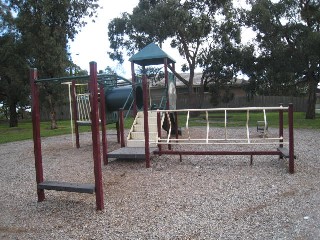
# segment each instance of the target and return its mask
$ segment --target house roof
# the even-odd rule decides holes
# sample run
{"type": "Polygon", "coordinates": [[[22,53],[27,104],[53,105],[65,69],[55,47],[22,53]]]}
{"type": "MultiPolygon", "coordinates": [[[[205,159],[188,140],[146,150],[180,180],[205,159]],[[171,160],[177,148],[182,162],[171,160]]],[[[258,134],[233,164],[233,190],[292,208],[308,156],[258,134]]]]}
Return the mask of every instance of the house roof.
{"type": "MultiPolygon", "coordinates": [[[[201,81],[202,73],[200,72],[194,74],[194,86],[199,86],[201,85],[201,81]]],[[[235,78],[233,81],[233,86],[240,86],[249,82],[247,81],[239,78],[235,78]]],[[[152,87],[162,87],[165,85],[165,81],[166,80],[162,79],[161,80],[155,83],[152,87]]],[[[179,87],[185,87],[185,84],[182,82],[177,78],[176,79],[176,86],[179,87]]],[[[182,77],[188,81],[189,77],[189,73],[179,73],[182,77]]]]}
{"type": "Polygon", "coordinates": [[[164,59],[167,58],[168,63],[175,63],[175,60],[172,58],[167,54],[159,47],[154,43],[151,43],[145,47],[135,54],[129,59],[129,61],[139,65],[141,66],[145,66],[162,64],[164,63],[164,59]]]}

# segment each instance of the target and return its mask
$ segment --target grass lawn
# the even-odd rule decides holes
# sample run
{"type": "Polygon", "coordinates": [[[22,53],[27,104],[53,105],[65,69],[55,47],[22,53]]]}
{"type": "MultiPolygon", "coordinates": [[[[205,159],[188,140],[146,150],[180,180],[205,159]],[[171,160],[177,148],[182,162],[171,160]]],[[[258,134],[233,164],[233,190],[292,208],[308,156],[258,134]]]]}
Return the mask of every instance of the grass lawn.
{"type": "MultiPolygon", "coordinates": [[[[30,120],[26,121],[19,121],[18,127],[10,128],[7,121],[0,121],[0,144],[3,143],[32,139],[32,124],[30,120]]],[[[58,129],[52,130],[50,128],[50,122],[41,122],[41,136],[44,137],[54,136],[66,134],[71,134],[71,128],[69,119],[64,121],[58,121],[58,129]]],[[[317,114],[316,119],[313,120],[305,119],[305,113],[301,112],[294,112],[294,128],[320,129],[320,114],[317,114]]],[[[233,127],[246,125],[247,117],[246,113],[234,112],[228,112],[227,121],[228,126],[233,127]]],[[[218,113],[211,113],[208,117],[210,123],[210,127],[223,127],[225,119],[223,111],[218,113]]],[[[206,126],[206,117],[204,112],[200,116],[189,118],[189,126],[206,126]]],[[[267,120],[269,127],[278,127],[278,112],[267,112],[267,120]]],[[[249,125],[252,126],[256,126],[256,121],[263,121],[264,117],[262,112],[250,112],[249,125]]],[[[186,126],[187,114],[182,112],[179,116],[179,126],[182,127],[186,126]]],[[[134,118],[128,118],[125,122],[125,128],[130,128],[134,118]]],[[[80,126],[80,132],[85,132],[90,131],[90,126],[80,126]]],[[[108,124],[106,129],[116,129],[115,124],[108,124]]],[[[284,124],[287,128],[287,113],[284,111],[284,124]]]]}

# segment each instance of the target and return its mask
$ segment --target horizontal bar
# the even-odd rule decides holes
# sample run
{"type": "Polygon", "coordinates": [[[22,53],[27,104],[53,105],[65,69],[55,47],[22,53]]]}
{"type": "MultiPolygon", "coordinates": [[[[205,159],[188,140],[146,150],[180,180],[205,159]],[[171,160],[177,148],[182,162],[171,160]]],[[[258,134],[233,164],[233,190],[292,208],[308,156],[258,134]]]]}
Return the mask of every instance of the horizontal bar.
{"type": "Polygon", "coordinates": [[[152,152],[155,154],[159,154],[159,155],[163,154],[172,155],[281,155],[281,152],[279,151],[197,151],[185,151],[165,150],[160,150],[162,151],[157,150],[152,152]]]}
{"type": "MultiPolygon", "coordinates": [[[[69,76],[52,78],[36,79],[35,81],[36,83],[45,82],[50,82],[50,81],[54,82],[76,80],[88,80],[89,82],[90,76],[91,75],[83,75],[81,76],[69,76]]],[[[111,79],[109,78],[113,78],[117,80],[119,79],[124,81],[128,83],[130,83],[130,81],[122,77],[117,75],[103,74],[98,74],[97,77],[100,83],[102,81],[107,81],[111,79]],[[106,79],[107,78],[109,79],[106,79]]]]}
{"type": "MultiPolygon", "coordinates": [[[[213,139],[207,138],[209,139],[200,138],[202,139],[184,138],[180,138],[178,139],[169,139],[172,141],[177,141],[175,142],[184,141],[240,141],[247,140],[247,138],[241,139],[231,139],[229,138],[225,139],[219,138],[221,139],[213,139]]],[[[283,140],[283,137],[279,137],[281,138],[250,138],[251,141],[258,141],[279,140],[283,140]]],[[[158,141],[167,141],[167,137],[166,139],[162,138],[158,138],[158,141]]]]}
{"type": "Polygon", "coordinates": [[[168,145],[166,144],[175,145],[275,145],[284,144],[286,145],[290,143],[286,142],[223,142],[209,142],[207,143],[206,141],[202,142],[173,142],[176,140],[174,139],[168,142],[167,141],[163,142],[157,142],[154,144],[168,145]]]}
{"type": "Polygon", "coordinates": [[[161,110],[157,109],[158,112],[186,112],[191,111],[195,112],[216,111],[226,111],[224,110],[231,111],[239,111],[250,110],[254,111],[263,110],[288,110],[288,107],[278,106],[280,107],[250,107],[232,108],[217,108],[199,109],[185,109],[167,110],[161,110]]]}

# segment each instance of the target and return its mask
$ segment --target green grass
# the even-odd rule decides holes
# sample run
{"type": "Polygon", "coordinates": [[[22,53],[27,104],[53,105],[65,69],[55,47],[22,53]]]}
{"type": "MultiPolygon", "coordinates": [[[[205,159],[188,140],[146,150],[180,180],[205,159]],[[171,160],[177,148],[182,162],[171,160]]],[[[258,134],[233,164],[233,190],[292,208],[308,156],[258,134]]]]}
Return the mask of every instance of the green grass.
{"type": "MultiPolygon", "coordinates": [[[[32,139],[32,124],[30,120],[28,121],[20,121],[18,127],[10,128],[7,121],[0,121],[0,144],[3,143],[32,139]]],[[[42,122],[40,126],[41,128],[41,137],[47,137],[67,134],[71,133],[70,121],[58,121],[58,129],[52,130],[50,128],[50,122],[42,122]]],[[[316,129],[320,129],[320,114],[317,114],[314,120],[305,119],[305,113],[301,112],[294,112],[294,128],[316,129]]],[[[233,112],[228,112],[228,127],[245,126],[246,124],[247,117],[245,113],[233,112]]],[[[212,113],[209,115],[210,127],[216,126],[219,127],[224,127],[224,112],[217,113],[212,113]]],[[[205,114],[203,113],[197,117],[193,117],[189,119],[189,126],[206,126],[205,114]]],[[[267,119],[269,127],[278,127],[278,112],[267,112],[267,119]]],[[[259,113],[255,112],[250,112],[249,126],[256,126],[256,121],[263,121],[264,117],[262,112],[259,113]]],[[[182,114],[179,114],[179,126],[185,127],[187,118],[186,113],[182,114]]],[[[128,118],[125,122],[125,128],[130,128],[134,118],[128,118]]],[[[80,132],[86,132],[90,131],[90,126],[80,126],[80,132]]],[[[284,112],[284,126],[287,127],[288,117],[286,112],[284,112]]],[[[106,129],[116,129],[115,124],[108,124],[106,129]]]]}
{"type": "MultiPolygon", "coordinates": [[[[32,139],[33,135],[32,128],[32,123],[29,119],[29,121],[19,121],[18,127],[9,128],[9,125],[7,121],[0,121],[0,144],[10,142],[25,140],[32,139]]],[[[47,137],[67,134],[71,134],[71,125],[69,119],[64,121],[58,121],[58,129],[53,129],[55,130],[50,129],[50,122],[41,122],[40,129],[41,137],[47,137]]],[[[80,132],[87,132],[91,131],[91,126],[82,126],[78,128],[80,132]]],[[[132,124],[133,118],[128,118],[125,122],[125,128],[130,128],[132,124]]],[[[116,124],[107,124],[107,129],[116,129],[116,124]]]]}
{"type": "MultiPolygon", "coordinates": [[[[294,128],[319,129],[320,129],[320,114],[316,114],[316,119],[312,120],[308,119],[305,119],[305,113],[301,112],[294,112],[294,128]]],[[[247,121],[247,117],[246,113],[240,112],[228,112],[227,117],[227,126],[232,127],[245,126],[247,121]]],[[[215,126],[218,127],[224,127],[225,121],[225,117],[224,112],[217,112],[215,113],[210,113],[208,116],[209,122],[211,127],[215,126]]],[[[189,122],[189,126],[206,126],[206,117],[205,113],[201,113],[201,115],[196,117],[190,117],[189,122]]],[[[267,112],[266,116],[269,127],[278,127],[279,121],[279,116],[278,112],[267,112]]],[[[249,121],[249,126],[256,126],[258,121],[264,121],[264,116],[262,112],[250,112],[249,121]]],[[[187,113],[182,113],[178,115],[179,122],[179,126],[185,126],[187,119],[187,113]]],[[[287,112],[284,112],[283,117],[284,127],[288,127],[288,116],[287,112]]]]}

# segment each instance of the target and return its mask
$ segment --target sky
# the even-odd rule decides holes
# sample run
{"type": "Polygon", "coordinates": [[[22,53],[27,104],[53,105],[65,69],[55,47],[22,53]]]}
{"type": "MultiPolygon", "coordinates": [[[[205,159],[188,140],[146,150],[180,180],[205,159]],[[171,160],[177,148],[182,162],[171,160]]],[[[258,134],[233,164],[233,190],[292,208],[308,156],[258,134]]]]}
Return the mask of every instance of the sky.
{"type": "Polygon", "coordinates": [[[121,68],[118,63],[111,60],[108,56],[107,52],[111,50],[109,49],[108,34],[108,25],[111,20],[116,17],[120,17],[122,12],[127,12],[131,13],[134,7],[138,4],[139,0],[116,0],[116,4],[112,4],[108,1],[100,0],[99,5],[103,8],[98,10],[98,18],[94,18],[95,22],[92,22],[92,18],[87,20],[87,25],[79,32],[74,41],[70,43],[70,49],[72,58],[74,63],[79,66],[83,69],[89,70],[89,62],[93,61],[97,62],[98,70],[104,70],[108,66],[116,69],[119,74],[121,73],[125,76],[130,76],[130,64],[127,60],[124,64],[124,68],[121,68]]]}
{"type": "MultiPolygon", "coordinates": [[[[127,58],[121,66],[118,62],[112,61],[108,56],[107,52],[110,51],[108,39],[108,25],[111,20],[116,17],[120,17],[122,12],[132,13],[133,8],[138,4],[139,0],[116,0],[116,4],[111,4],[110,1],[99,0],[99,5],[103,8],[98,10],[98,18],[95,19],[95,22],[92,22],[92,19],[88,19],[88,23],[78,34],[73,42],[70,42],[70,49],[73,62],[77,65],[81,67],[81,69],[89,70],[89,62],[93,61],[97,62],[97,66],[98,70],[104,70],[108,66],[115,70],[118,74],[128,78],[131,76],[131,65],[127,58]]],[[[162,48],[169,56],[176,60],[177,69],[183,64],[183,60],[176,49],[171,48],[168,44],[164,44],[162,48]]],[[[234,0],[238,2],[243,0],[234,0]]]]}

